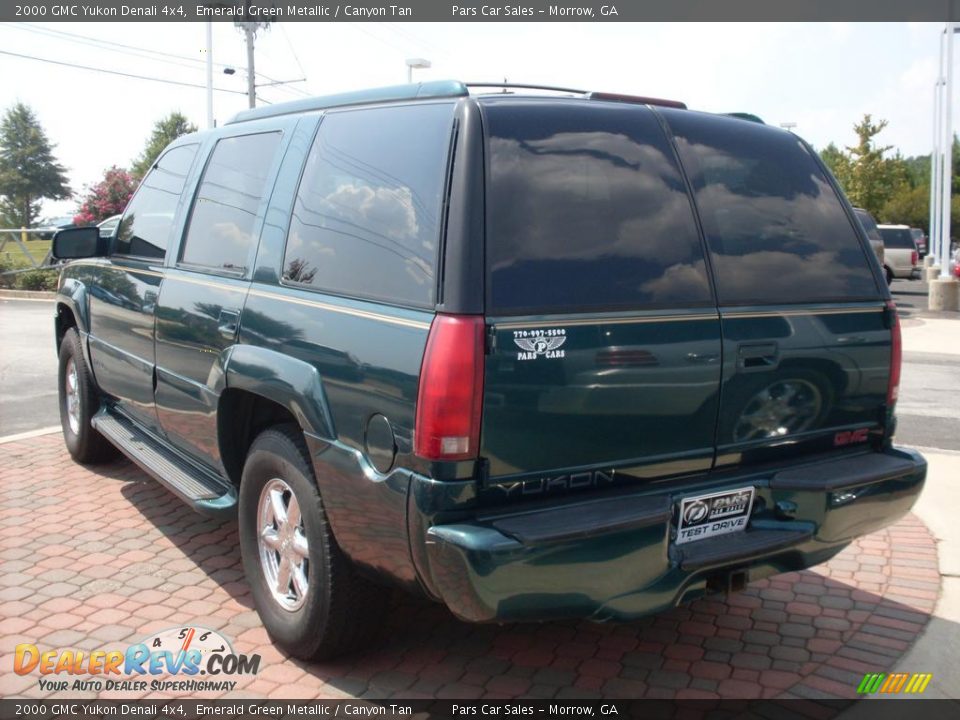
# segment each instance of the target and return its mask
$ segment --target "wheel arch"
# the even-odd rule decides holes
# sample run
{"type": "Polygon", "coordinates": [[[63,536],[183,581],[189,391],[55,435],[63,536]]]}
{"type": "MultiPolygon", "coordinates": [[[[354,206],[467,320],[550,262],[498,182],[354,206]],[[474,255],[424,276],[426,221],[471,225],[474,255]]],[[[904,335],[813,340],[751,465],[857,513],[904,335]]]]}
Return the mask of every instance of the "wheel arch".
{"type": "Polygon", "coordinates": [[[335,431],[321,377],[316,368],[298,359],[264,348],[246,345],[232,346],[224,361],[224,387],[219,395],[217,413],[218,444],[224,469],[233,483],[238,485],[246,454],[256,435],[275,424],[295,423],[303,431],[320,438],[334,439],[335,431]]]}

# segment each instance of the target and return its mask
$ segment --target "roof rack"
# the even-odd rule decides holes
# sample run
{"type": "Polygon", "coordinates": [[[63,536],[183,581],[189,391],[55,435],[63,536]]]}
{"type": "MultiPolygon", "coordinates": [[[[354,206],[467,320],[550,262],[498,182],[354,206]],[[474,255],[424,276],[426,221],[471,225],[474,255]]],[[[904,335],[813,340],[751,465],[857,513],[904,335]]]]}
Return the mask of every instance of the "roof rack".
{"type": "Polygon", "coordinates": [[[476,87],[483,88],[499,88],[505,91],[509,89],[518,89],[537,90],[588,95],[589,91],[585,90],[546,85],[509,83],[505,82],[494,82],[490,83],[482,82],[468,82],[463,84],[468,88],[472,88],[476,87]]]}
{"type": "Polygon", "coordinates": [[[528,84],[468,82],[464,84],[469,88],[481,87],[500,88],[505,91],[509,89],[522,89],[539,90],[582,95],[589,99],[663,106],[681,109],[688,109],[684,102],[659,98],[616,93],[601,92],[570,88],[545,85],[528,84]]]}
{"type": "Polygon", "coordinates": [[[404,100],[452,97],[464,97],[469,95],[466,84],[456,81],[431,81],[413,84],[384,87],[325,96],[306,98],[242,111],[233,116],[226,124],[231,124],[329,108],[404,100]]]}
{"type": "Polygon", "coordinates": [[[338,107],[418,99],[467,97],[471,88],[499,88],[505,92],[512,89],[548,91],[579,95],[588,99],[662,106],[687,109],[683,102],[650,97],[589,91],[578,89],[536,84],[464,82],[446,80],[394,86],[302,99],[241,111],[227,121],[227,125],[286,115],[338,107]]]}

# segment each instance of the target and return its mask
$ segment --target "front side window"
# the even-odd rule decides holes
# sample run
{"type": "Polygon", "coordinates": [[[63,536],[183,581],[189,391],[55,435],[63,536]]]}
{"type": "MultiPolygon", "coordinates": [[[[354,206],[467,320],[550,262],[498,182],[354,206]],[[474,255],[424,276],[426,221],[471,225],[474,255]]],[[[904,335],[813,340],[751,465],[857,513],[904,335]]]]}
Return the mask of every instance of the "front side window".
{"type": "Polygon", "coordinates": [[[194,205],[181,258],[183,264],[242,273],[246,268],[253,243],[256,218],[268,187],[268,180],[282,136],[278,131],[222,139],[218,141],[203,175],[194,205]]]}
{"type": "Polygon", "coordinates": [[[148,173],[127,208],[119,227],[114,248],[114,254],[162,260],[165,255],[179,200],[183,190],[186,179],[199,146],[192,144],[177,147],[166,152],[148,173]]]}
{"type": "Polygon", "coordinates": [[[323,119],[305,167],[294,208],[284,260],[283,280],[338,294],[382,300],[402,305],[432,306],[436,291],[436,266],[446,165],[454,110],[451,104],[422,104],[331,113],[323,119]]]}
{"type": "Polygon", "coordinates": [[[683,164],[690,178],[714,268],[719,301],[727,305],[804,303],[876,298],[880,296],[867,254],[834,189],[818,163],[797,137],[781,130],[737,119],[664,108],[660,110],[672,129],[683,164]]]}
{"type": "Polygon", "coordinates": [[[703,254],[690,201],[672,151],[655,115],[648,109],[636,105],[532,100],[487,100],[483,109],[488,137],[487,247],[488,305],[495,314],[554,313],[703,305],[712,303],[703,254]]]}

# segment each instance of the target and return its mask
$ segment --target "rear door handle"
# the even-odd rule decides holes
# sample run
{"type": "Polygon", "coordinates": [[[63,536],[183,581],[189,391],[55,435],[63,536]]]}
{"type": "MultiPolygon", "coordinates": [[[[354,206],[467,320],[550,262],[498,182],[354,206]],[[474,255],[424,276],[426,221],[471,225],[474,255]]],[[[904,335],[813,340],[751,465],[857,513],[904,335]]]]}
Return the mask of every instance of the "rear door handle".
{"type": "Polygon", "coordinates": [[[738,367],[742,370],[747,372],[768,370],[776,368],[779,360],[777,343],[763,343],[759,344],[742,345],[738,346],[738,367]]]}
{"type": "Polygon", "coordinates": [[[221,309],[218,321],[218,330],[223,337],[231,340],[235,339],[239,328],[239,322],[240,314],[239,310],[235,310],[221,309]]]}

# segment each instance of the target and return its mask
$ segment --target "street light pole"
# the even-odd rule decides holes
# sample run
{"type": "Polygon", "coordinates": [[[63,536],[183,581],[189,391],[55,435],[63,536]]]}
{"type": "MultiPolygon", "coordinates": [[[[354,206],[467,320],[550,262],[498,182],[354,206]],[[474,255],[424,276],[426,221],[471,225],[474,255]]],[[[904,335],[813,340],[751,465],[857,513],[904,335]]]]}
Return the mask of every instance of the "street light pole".
{"type": "Polygon", "coordinates": [[[213,73],[212,40],[212,21],[207,21],[206,26],[206,81],[207,103],[207,125],[209,129],[214,127],[213,96],[213,73]]]}
{"type": "Polygon", "coordinates": [[[405,61],[407,69],[407,83],[412,85],[413,79],[413,69],[425,69],[429,68],[433,65],[429,60],[422,58],[410,58],[405,61]]]}
{"type": "Polygon", "coordinates": [[[931,182],[929,240],[930,245],[929,254],[932,264],[936,264],[939,254],[939,225],[940,215],[939,211],[940,191],[940,131],[941,89],[942,85],[938,69],[938,76],[934,85],[934,91],[933,146],[931,154],[931,182]]]}
{"type": "Polygon", "coordinates": [[[953,55],[955,23],[947,23],[946,50],[946,63],[944,109],[944,128],[941,136],[943,145],[941,176],[942,189],[941,210],[941,236],[940,241],[941,279],[950,279],[951,220],[952,160],[953,133],[952,128],[953,70],[953,55]]]}

